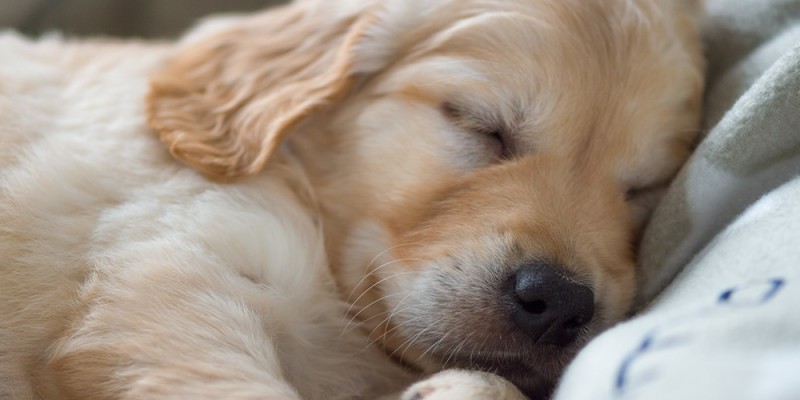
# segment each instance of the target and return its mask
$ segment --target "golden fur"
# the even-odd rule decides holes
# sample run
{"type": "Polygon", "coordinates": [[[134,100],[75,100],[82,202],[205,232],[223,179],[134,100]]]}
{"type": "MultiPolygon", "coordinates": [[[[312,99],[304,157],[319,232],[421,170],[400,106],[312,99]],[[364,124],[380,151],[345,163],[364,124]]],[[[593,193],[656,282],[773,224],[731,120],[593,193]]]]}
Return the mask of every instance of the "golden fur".
{"type": "Polygon", "coordinates": [[[608,0],[472,0],[344,1],[302,0],[258,14],[210,20],[176,44],[42,40],[34,43],[10,33],[0,36],[0,122],[0,335],[0,398],[25,399],[227,398],[316,399],[388,396],[417,379],[444,369],[480,369],[501,374],[443,371],[405,391],[404,398],[439,393],[435,399],[521,398],[506,378],[530,396],[542,396],[552,388],[566,363],[591,336],[626,316],[635,293],[634,253],[637,234],[659,194],[690,151],[697,129],[702,86],[702,64],[694,17],[699,6],[692,1],[608,0]],[[515,330],[497,304],[499,285],[522,264],[544,259],[593,289],[598,312],[576,342],[562,349],[543,348],[515,330]]]}

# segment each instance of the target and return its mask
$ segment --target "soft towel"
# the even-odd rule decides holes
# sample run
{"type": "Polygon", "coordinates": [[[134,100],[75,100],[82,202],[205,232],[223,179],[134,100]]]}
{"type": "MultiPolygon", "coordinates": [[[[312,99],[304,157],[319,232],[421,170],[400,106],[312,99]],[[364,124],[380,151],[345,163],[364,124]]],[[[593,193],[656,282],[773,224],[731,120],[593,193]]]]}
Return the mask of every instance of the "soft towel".
{"type": "Polygon", "coordinates": [[[616,326],[591,342],[569,367],[554,396],[556,400],[649,399],[800,399],[800,260],[800,0],[709,0],[705,36],[709,63],[704,138],[671,187],[653,217],[640,247],[641,312],[636,318],[616,326]]]}

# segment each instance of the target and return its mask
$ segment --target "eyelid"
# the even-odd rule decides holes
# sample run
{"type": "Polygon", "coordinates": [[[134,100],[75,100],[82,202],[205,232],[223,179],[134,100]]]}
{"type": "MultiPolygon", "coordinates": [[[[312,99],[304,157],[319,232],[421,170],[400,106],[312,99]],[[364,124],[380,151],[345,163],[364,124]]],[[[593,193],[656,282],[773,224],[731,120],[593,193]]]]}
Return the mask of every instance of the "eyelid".
{"type": "Polygon", "coordinates": [[[454,124],[458,127],[466,131],[473,132],[484,136],[499,143],[498,155],[502,160],[510,157],[511,153],[507,136],[504,129],[499,127],[502,126],[492,118],[488,118],[475,113],[469,112],[468,108],[460,106],[450,102],[444,102],[441,107],[443,114],[454,124]]]}
{"type": "Polygon", "coordinates": [[[479,133],[490,135],[497,135],[499,138],[504,139],[503,129],[500,128],[500,125],[491,119],[481,115],[467,111],[467,108],[458,106],[449,102],[444,102],[441,107],[445,116],[457,125],[465,129],[479,133]]]}
{"type": "Polygon", "coordinates": [[[625,200],[628,201],[634,200],[634,199],[653,194],[661,190],[666,190],[667,186],[669,185],[669,181],[658,181],[650,184],[632,187],[626,191],[625,196],[625,200]]]}
{"type": "Polygon", "coordinates": [[[479,114],[480,113],[471,112],[469,107],[450,102],[444,102],[441,107],[444,113],[447,117],[455,120],[458,119],[467,119],[478,122],[489,122],[486,117],[479,114]]]}

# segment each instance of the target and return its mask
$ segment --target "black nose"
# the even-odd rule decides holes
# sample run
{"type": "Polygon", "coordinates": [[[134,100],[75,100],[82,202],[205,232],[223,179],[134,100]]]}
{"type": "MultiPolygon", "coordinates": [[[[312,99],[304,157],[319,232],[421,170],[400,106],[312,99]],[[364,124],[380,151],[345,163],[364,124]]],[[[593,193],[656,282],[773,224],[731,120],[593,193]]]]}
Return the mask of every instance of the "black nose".
{"type": "Polygon", "coordinates": [[[522,266],[517,272],[513,289],[515,302],[513,316],[518,327],[540,343],[564,346],[574,341],[581,328],[591,320],[594,313],[594,297],[591,288],[573,281],[558,272],[557,267],[544,263],[522,266]]]}

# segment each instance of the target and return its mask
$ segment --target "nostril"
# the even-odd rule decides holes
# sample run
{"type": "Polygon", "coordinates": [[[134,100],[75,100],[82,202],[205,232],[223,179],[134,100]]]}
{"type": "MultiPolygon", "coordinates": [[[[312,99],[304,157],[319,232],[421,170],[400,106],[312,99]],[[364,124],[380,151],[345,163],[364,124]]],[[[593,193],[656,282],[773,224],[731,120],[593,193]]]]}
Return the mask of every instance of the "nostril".
{"type": "Polygon", "coordinates": [[[581,317],[573,317],[565,322],[562,326],[564,329],[571,330],[579,328],[585,324],[585,323],[581,317]]]}
{"type": "Polygon", "coordinates": [[[522,300],[518,298],[518,302],[524,311],[530,314],[539,315],[537,314],[542,314],[547,311],[547,305],[544,301],[538,300],[527,302],[522,300]]]}
{"type": "Polygon", "coordinates": [[[521,267],[514,276],[512,292],[515,300],[513,318],[518,328],[541,344],[566,345],[574,341],[586,325],[592,320],[594,313],[594,293],[589,287],[576,282],[564,274],[562,267],[541,263],[521,267]]]}

